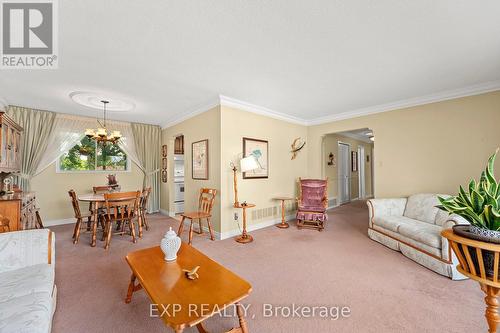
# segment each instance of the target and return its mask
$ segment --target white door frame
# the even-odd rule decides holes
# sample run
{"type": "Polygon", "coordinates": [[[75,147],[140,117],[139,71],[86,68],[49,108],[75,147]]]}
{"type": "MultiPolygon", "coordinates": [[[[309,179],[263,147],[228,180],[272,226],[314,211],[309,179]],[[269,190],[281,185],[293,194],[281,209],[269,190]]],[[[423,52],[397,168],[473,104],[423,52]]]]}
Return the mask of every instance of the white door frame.
{"type": "Polygon", "coordinates": [[[343,145],[347,146],[348,150],[347,163],[348,167],[347,168],[348,172],[347,189],[347,200],[343,202],[341,202],[341,189],[342,185],[340,172],[341,170],[340,164],[342,163],[340,151],[339,147],[338,150],[338,201],[338,205],[347,203],[351,201],[351,188],[350,190],[351,174],[350,160],[351,152],[351,146],[349,143],[341,142],[343,141],[338,141],[338,146],[343,145]]]}
{"type": "Polygon", "coordinates": [[[360,145],[359,147],[358,145],[358,198],[363,200],[366,196],[366,185],[365,178],[366,180],[365,169],[365,165],[364,161],[365,157],[365,150],[364,146],[360,145]]]}

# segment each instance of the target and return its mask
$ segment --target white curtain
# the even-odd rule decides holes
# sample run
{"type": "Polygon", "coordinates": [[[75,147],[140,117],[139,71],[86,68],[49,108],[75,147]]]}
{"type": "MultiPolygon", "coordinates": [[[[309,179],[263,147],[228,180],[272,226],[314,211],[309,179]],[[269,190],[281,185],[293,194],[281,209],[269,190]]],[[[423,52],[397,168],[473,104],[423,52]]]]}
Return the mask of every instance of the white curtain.
{"type": "MultiPolygon", "coordinates": [[[[62,155],[78,143],[84,136],[85,129],[90,128],[96,128],[98,125],[96,119],[92,118],[63,114],[57,114],[52,132],[48,142],[47,148],[39,165],[35,174],[38,174],[54,162],[58,160],[62,155]]],[[[119,130],[123,136],[119,143],[120,148],[127,154],[128,158],[138,165],[141,170],[145,170],[137,157],[132,129],[130,123],[115,121],[107,121],[107,127],[111,130],[119,130]]]]}

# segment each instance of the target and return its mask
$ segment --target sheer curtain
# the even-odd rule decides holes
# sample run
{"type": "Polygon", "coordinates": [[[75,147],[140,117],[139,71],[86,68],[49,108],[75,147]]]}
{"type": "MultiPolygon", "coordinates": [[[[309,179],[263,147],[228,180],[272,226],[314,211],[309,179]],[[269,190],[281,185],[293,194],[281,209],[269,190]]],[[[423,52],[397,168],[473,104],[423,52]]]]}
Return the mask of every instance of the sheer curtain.
{"type": "Polygon", "coordinates": [[[146,187],[151,187],[151,193],[147,208],[149,212],[155,212],[159,211],[160,193],[159,175],[161,135],[161,130],[159,126],[133,123],[131,124],[137,155],[141,163],[144,175],[143,186],[146,187]]]}
{"type": "MultiPolygon", "coordinates": [[[[54,162],[58,160],[62,155],[78,143],[84,136],[85,129],[90,128],[95,128],[97,125],[96,119],[65,114],[56,114],[54,128],[48,142],[47,148],[34,175],[38,174],[54,162]]],[[[121,131],[123,136],[119,143],[120,148],[127,154],[127,156],[143,170],[143,167],[138,159],[134,145],[134,141],[132,129],[130,123],[114,121],[107,121],[107,128],[121,131]]]]}
{"type": "Polygon", "coordinates": [[[9,106],[6,113],[18,124],[23,128],[22,141],[21,171],[17,176],[17,183],[23,191],[29,191],[31,178],[36,175],[37,170],[43,157],[55,125],[55,119],[56,113],[45,111],[15,106],[9,106]]]}

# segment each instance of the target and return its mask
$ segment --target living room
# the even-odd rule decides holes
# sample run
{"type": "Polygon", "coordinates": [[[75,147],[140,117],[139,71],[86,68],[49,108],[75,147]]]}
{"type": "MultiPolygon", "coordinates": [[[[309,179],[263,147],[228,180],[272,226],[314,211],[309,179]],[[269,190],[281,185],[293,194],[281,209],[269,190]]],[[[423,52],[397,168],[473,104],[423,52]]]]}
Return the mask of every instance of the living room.
{"type": "Polygon", "coordinates": [[[500,290],[500,185],[494,173],[494,158],[500,144],[500,27],[498,2],[372,2],[200,1],[189,2],[153,1],[146,3],[42,0],[38,3],[2,0],[2,60],[0,75],[0,332],[311,332],[496,332],[500,319],[497,296],[500,290]]]}

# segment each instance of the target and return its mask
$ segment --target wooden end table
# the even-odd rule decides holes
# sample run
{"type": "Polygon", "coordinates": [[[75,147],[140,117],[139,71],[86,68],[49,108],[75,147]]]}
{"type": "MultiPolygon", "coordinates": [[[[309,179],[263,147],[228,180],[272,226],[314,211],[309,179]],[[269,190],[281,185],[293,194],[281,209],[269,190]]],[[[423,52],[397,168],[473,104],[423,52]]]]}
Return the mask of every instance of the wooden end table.
{"type": "Polygon", "coordinates": [[[249,208],[253,208],[257,205],[248,203],[244,204],[243,203],[239,203],[234,205],[235,208],[241,208],[242,210],[243,222],[243,226],[242,235],[239,236],[235,238],[236,242],[242,243],[244,244],[249,243],[253,241],[253,237],[251,235],[247,234],[246,225],[246,209],[249,208]]]}
{"type": "Polygon", "coordinates": [[[454,233],[452,229],[447,229],[440,232],[443,237],[447,238],[453,250],[459,261],[459,265],[457,265],[457,270],[464,275],[478,282],[485,295],[485,302],[487,306],[485,315],[489,328],[489,333],[497,332],[497,328],[500,324],[499,305],[498,297],[500,293],[499,268],[500,256],[500,245],[474,240],[460,236],[454,233]],[[493,274],[491,277],[487,272],[483,260],[483,256],[487,251],[493,255],[493,274]],[[475,254],[474,258],[477,258],[477,266],[473,263],[471,253],[475,254]]]}
{"type": "Polygon", "coordinates": [[[130,303],[134,292],[143,288],[151,299],[151,303],[158,306],[158,314],[165,324],[173,328],[176,333],[183,332],[184,328],[196,326],[200,333],[207,333],[202,322],[235,303],[239,326],[225,333],[249,333],[243,313],[243,309],[239,302],[250,294],[252,289],[249,283],[186,243],[182,243],[175,262],[166,262],[160,247],[155,247],[141,250],[130,253],[126,256],[126,260],[133,272],[131,278],[125,302],[130,303]],[[189,280],[182,269],[192,269],[197,266],[201,266],[198,270],[199,278],[195,280],[189,280]]]}
{"type": "Polygon", "coordinates": [[[273,200],[276,200],[281,201],[281,209],[282,219],[280,224],[276,224],[276,227],[281,228],[289,228],[289,224],[286,222],[285,217],[285,201],[290,200],[295,200],[295,198],[283,196],[278,196],[273,198],[273,200]]]}

